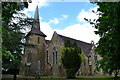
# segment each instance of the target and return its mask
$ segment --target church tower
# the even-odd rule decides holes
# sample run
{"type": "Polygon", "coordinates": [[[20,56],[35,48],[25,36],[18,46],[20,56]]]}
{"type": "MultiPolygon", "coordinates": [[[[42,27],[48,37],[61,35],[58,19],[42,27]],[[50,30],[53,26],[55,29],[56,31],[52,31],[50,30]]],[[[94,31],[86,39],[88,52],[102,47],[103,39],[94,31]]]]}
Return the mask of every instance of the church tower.
{"type": "Polygon", "coordinates": [[[33,25],[30,32],[27,34],[26,39],[26,44],[30,45],[34,45],[33,46],[29,46],[25,48],[25,54],[24,54],[25,56],[24,61],[23,61],[25,65],[24,75],[28,75],[33,76],[39,73],[41,76],[45,74],[45,39],[46,35],[41,31],[40,27],[39,14],[38,7],[37,5],[34,17],[34,20],[33,25]]]}

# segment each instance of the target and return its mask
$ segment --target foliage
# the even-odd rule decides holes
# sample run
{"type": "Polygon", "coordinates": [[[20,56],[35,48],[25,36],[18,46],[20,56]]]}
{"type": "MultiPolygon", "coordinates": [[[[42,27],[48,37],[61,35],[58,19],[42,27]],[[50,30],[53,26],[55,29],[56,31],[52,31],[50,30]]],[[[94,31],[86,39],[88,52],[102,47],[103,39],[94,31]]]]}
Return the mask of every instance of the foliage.
{"type": "Polygon", "coordinates": [[[82,51],[81,50],[81,54],[79,54],[81,58],[81,62],[85,61],[85,56],[86,56],[84,52],[82,51]]]}
{"type": "MultiPolygon", "coordinates": [[[[77,76],[77,78],[75,79],[68,79],[55,76],[42,76],[44,77],[40,77],[42,78],[37,80],[41,80],[41,79],[44,80],[102,80],[100,79],[105,80],[114,80],[113,76],[77,76]]],[[[34,77],[18,77],[18,79],[16,80],[36,80],[34,77]]],[[[12,80],[12,75],[2,75],[2,80],[12,80]]]]}
{"type": "MultiPolygon", "coordinates": [[[[21,60],[21,54],[22,56],[21,52],[23,47],[22,42],[23,44],[22,40],[25,36],[25,33],[22,32],[22,29],[30,28],[33,20],[30,18],[29,18],[24,14],[19,11],[21,11],[28,7],[28,3],[26,2],[2,2],[2,41],[3,39],[2,44],[2,48],[3,66],[4,69],[12,69],[14,71],[14,75],[17,75],[16,74],[17,69],[19,69],[21,60]]],[[[17,76],[13,76],[15,77],[17,76]]]]}
{"type": "Polygon", "coordinates": [[[71,44],[70,41],[66,41],[65,44],[66,45],[60,48],[60,52],[61,56],[60,54],[60,60],[63,65],[63,66],[66,70],[67,78],[75,78],[75,75],[78,70],[80,67],[81,63],[81,59],[80,55],[81,53],[81,49],[76,46],[78,45],[74,44],[71,44]]]}
{"type": "Polygon", "coordinates": [[[92,11],[95,13],[100,17],[97,20],[93,21],[92,21],[85,19],[89,22],[94,25],[96,29],[97,29],[99,30],[94,32],[100,36],[100,39],[98,43],[97,42],[97,46],[96,50],[98,54],[99,53],[101,56],[102,58],[99,62],[98,60],[99,67],[103,69],[103,71],[108,72],[110,75],[114,70],[115,74],[115,76],[116,78],[120,69],[120,61],[119,63],[120,53],[119,51],[120,47],[120,35],[119,37],[120,33],[120,2],[115,2],[117,3],[113,2],[109,3],[103,2],[105,3],[95,2],[99,7],[96,12],[92,11]]]}

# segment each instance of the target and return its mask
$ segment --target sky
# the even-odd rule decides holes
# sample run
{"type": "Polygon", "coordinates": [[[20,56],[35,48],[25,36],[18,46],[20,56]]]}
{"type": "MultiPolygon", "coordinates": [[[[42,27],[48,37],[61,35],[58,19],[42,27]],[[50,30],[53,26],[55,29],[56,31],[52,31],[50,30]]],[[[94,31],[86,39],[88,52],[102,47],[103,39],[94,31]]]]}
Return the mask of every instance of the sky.
{"type": "Polygon", "coordinates": [[[34,17],[35,10],[37,5],[38,5],[39,9],[40,25],[41,31],[47,35],[46,39],[50,41],[55,30],[58,34],[59,34],[72,38],[86,42],[91,43],[92,39],[96,44],[98,42],[99,38],[100,37],[93,32],[97,30],[96,29],[86,21],[85,22],[84,18],[91,19],[93,20],[98,18],[98,16],[92,12],[92,10],[96,11],[98,7],[96,4],[94,4],[87,2],[66,2],[62,1],[54,2],[55,1],[51,2],[46,0],[35,0],[31,3],[29,3],[29,7],[23,11],[26,15],[30,17],[34,17]]]}

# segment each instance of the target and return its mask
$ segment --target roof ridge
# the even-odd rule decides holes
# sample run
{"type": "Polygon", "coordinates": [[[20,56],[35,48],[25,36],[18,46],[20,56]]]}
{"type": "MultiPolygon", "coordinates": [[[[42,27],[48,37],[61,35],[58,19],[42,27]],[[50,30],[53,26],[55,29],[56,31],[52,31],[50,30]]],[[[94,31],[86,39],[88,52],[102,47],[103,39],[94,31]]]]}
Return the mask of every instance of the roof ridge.
{"type": "Polygon", "coordinates": [[[63,41],[70,40],[70,42],[73,42],[71,43],[76,42],[77,46],[81,48],[82,50],[86,55],[87,56],[91,53],[92,45],[93,44],[89,43],[79,40],[77,40],[73,38],[68,37],[58,34],[57,34],[60,38],[61,36],[61,38],[63,41]]]}
{"type": "Polygon", "coordinates": [[[92,44],[90,43],[79,40],[69,37],[62,35],[57,33],[58,35],[64,37],[77,41],[82,42],[88,44],[92,44]]]}

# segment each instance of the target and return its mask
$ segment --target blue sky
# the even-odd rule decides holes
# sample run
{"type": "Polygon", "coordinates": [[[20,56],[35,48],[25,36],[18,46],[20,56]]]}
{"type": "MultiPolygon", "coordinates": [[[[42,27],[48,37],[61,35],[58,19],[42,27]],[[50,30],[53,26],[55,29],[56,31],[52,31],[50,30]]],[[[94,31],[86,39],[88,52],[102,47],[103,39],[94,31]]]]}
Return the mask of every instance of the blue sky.
{"type": "MultiPolygon", "coordinates": [[[[74,24],[79,23],[79,22],[76,18],[79,12],[83,9],[87,11],[88,10],[91,8],[93,8],[97,6],[97,5],[87,2],[49,2],[49,4],[50,5],[39,8],[39,14],[42,18],[42,21],[45,22],[49,22],[50,19],[57,18],[61,18],[62,16],[60,15],[68,15],[68,18],[62,21],[61,20],[59,24],[51,24],[52,29],[63,29],[67,26],[74,24]]],[[[34,12],[33,11],[30,11],[27,13],[33,17],[34,16],[34,12]]],[[[83,24],[82,21],[81,24],[83,24]]]]}
{"type": "Polygon", "coordinates": [[[98,35],[96,35],[94,34],[95,28],[91,27],[93,26],[91,25],[84,20],[84,18],[92,19],[96,19],[98,18],[93,12],[92,14],[92,10],[97,10],[98,6],[94,4],[87,2],[49,2],[46,0],[40,0],[42,1],[38,3],[37,1],[40,1],[38,0],[35,1],[37,2],[33,1],[33,3],[30,3],[28,9],[24,10],[24,14],[25,12],[29,17],[33,17],[34,15],[36,6],[38,5],[39,9],[40,23],[40,27],[43,32],[47,35],[46,39],[50,40],[52,37],[54,31],[57,31],[57,33],[65,36],[73,38],[79,40],[84,41],[90,43],[92,39],[93,40],[94,40],[96,43],[99,39],[98,35]]]}

